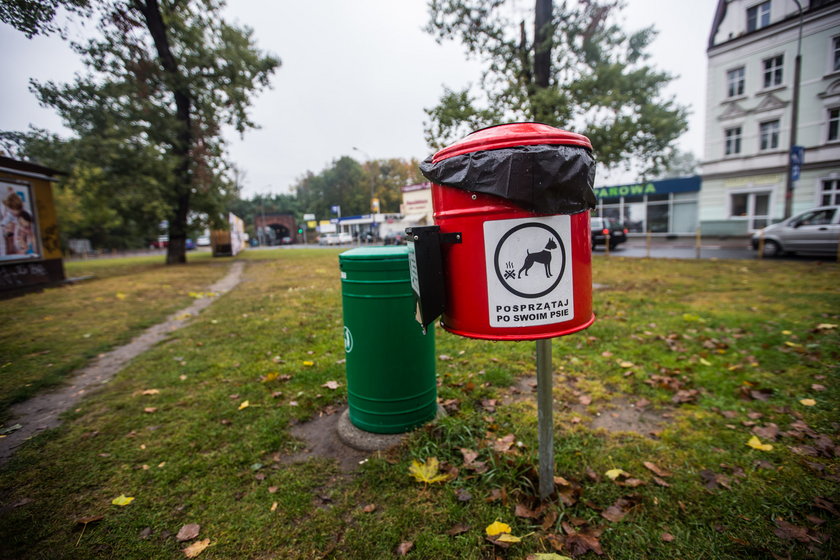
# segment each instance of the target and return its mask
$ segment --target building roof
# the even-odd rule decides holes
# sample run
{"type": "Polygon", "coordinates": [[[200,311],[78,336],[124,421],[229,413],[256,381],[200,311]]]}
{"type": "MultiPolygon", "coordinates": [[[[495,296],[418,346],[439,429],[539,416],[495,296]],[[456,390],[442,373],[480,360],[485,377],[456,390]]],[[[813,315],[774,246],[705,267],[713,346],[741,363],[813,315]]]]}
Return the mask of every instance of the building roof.
{"type": "MultiPolygon", "coordinates": [[[[723,40],[717,43],[714,42],[719,29],[727,14],[727,7],[733,0],[718,0],[718,3],[712,24],[708,41],[708,50],[721,45],[744,38],[744,37],[764,32],[788,21],[794,19],[799,18],[799,13],[795,12],[781,19],[774,21],[768,25],[751,32],[743,32],[734,37],[723,40]]],[[[802,13],[803,16],[821,10],[830,6],[840,4],[840,0],[799,0],[803,4],[802,13]]]]}
{"type": "Polygon", "coordinates": [[[0,168],[9,171],[17,171],[26,174],[32,174],[45,176],[48,178],[58,175],[66,175],[67,173],[34,163],[15,159],[3,156],[0,156],[0,168]]]}

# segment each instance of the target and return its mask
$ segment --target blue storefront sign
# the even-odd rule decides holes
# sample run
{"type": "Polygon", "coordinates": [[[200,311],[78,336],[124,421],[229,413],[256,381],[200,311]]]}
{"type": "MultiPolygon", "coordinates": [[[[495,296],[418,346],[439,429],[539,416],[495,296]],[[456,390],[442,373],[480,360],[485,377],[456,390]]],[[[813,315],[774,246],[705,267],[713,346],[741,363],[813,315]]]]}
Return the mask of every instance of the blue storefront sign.
{"type": "Polygon", "coordinates": [[[599,200],[604,199],[648,195],[689,192],[699,191],[701,187],[701,179],[699,175],[694,176],[678,178],[615,186],[599,187],[594,189],[596,196],[599,200]]]}

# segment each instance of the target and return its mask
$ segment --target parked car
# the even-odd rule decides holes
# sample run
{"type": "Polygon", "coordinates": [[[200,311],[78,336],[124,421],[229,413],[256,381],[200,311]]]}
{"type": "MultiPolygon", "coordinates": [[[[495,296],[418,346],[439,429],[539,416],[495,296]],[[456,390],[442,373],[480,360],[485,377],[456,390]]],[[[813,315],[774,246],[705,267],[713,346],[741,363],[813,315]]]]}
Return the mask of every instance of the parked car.
{"type": "Polygon", "coordinates": [[[606,246],[607,235],[609,235],[609,248],[613,249],[620,244],[626,242],[628,230],[619,222],[610,218],[604,218],[592,217],[590,222],[591,230],[591,238],[593,250],[598,245],[606,246]]]}
{"type": "Polygon", "coordinates": [[[211,241],[209,235],[202,235],[197,238],[197,246],[203,247],[204,246],[209,246],[211,245],[211,241]]]}
{"type": "Polygon", "coordinates": [[[196,249],[196,245],[195,241],[189,238],[187,238],[185,242],[186,251],[187,250],[194,250],[196,249]]]}
{"type": "Polygon", "coordinates": [[[169,239],[168,235],[161,235],[155,240],[150,243],[150,248],[159,249],[168,247],[169,239]]]}
{"type": "Polygon", "coordinates": [[[754,233],[751,239],[751,248],[757,251],[763,240],[763,256],[770,257],[778,256],[787,253],[806,253],[836,255],[838,250],[838,237],[840,237],[840,206],[835,205],[814,208],[791,217],[781,222],[766,227],[754,233]]]}
{"type": "Polygon", "coordinates": [[[352,234],[345,232],[340,233],[330,233],[323,235],[319,238],[319,244],[324,245],[339,245],[353,242],[352,234]]]}

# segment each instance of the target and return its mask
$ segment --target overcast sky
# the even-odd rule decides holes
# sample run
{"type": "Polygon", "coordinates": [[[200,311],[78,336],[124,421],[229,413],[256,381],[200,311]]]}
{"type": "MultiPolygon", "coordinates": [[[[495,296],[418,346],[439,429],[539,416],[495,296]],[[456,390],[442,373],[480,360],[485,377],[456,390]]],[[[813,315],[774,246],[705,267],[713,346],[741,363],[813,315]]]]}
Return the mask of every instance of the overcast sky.
{"type": "MultiPolygon", "coordinates": [[[[230,150],[233,161],[246,172],[244,197],[257,193],[286,192],[306,171],[318,172],[345,154],[360,160],[386,158],[425,158],[430,152],[423,138],[424,109],[437,104],[444,85],[457,90],[479,78],[478,63],[467,61],[459,44],[450,42],[439,46],[423,29],[427,18],[425,0],[321,0],[317,2],[267,2],[263,0],[228,0],[227,14],[230,20],[253,27],[258,46],[283,60],[273,79],[273,87],[256,98],[250,114],[262,129],[247,132],[242,139],[232,134],[230,150]]],[[[653,24],[660,33],[650,49],[654,66],[678,76],[666,91],[692,110],[689,130],[680,140],[680,147],[702,158],[706,62],[705,52],[716,0],[628,0],[625,28],[633,30],[653,24]]],[[[10,27],[0,24],[0,47],[3,53],[3,78],[0,82],[0,130],[26,130],[30,125],[62,132],[60,119],[51,110],[40,107],[28,88],[28,79],[67,81],[82,68],[75,54],[57,37],[28,39],[10,27]]]]}

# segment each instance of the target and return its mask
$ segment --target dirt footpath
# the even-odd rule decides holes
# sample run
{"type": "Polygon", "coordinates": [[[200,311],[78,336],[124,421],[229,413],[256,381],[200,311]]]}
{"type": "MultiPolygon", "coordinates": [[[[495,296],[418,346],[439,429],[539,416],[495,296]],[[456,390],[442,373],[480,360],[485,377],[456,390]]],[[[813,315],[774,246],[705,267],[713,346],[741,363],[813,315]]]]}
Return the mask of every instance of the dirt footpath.
{"type": "Polygon", "coordinates": [[[198,299],[189,306],[172,314],[163,322],[148,329],[127,344],[102,355],[90,364],[68,379],[67,384],[52,391],[43,393],[10,407],[11,418],[6,424],[12,426],[19,424],[21,428],[0,439],[0,465],[5,464],[25,441],[43,431],[61,425],[60,415],[74,406],[82,397],[108,382],[131,360],[163,340],[172,332],[186,325],[202,310],[207,307],[219,296],[233,289],[241,280],[244,262],[235,262],[226,276],[207,289],[218,296],[198,299]]]}

